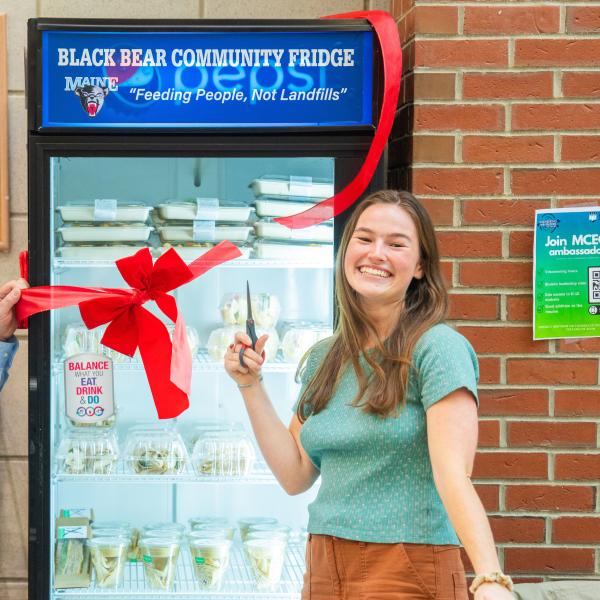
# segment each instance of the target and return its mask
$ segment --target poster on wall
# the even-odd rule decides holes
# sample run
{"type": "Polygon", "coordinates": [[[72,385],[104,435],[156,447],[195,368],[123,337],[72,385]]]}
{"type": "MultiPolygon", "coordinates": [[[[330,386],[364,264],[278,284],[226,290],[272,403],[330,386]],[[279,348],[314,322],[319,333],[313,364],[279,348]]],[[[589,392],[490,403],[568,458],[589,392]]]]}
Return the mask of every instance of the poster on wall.
{"type": "Polygon", "coordinates": [[[541,210],[536,211],[534,242],[534,299],[533,308],[534,339],[544,339],[600,337],[600,206],[541,210]]]}

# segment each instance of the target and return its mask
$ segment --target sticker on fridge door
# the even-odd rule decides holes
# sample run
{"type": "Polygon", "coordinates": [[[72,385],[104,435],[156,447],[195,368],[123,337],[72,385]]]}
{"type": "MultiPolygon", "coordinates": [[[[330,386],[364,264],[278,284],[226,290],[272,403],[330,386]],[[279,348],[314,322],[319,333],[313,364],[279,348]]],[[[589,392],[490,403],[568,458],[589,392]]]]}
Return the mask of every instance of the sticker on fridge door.
{"type": "Polygon", "coordinates": [[[113,368],[112,360],[104,355],[100,354],[85,353],[72,356],[65,360],[64,364],[65,382],[65,408],[66,416],[74,426],[80,426],[93,425],[102,427],[111,425],[114,421],[115,411],[114,397],[113,368]]]}

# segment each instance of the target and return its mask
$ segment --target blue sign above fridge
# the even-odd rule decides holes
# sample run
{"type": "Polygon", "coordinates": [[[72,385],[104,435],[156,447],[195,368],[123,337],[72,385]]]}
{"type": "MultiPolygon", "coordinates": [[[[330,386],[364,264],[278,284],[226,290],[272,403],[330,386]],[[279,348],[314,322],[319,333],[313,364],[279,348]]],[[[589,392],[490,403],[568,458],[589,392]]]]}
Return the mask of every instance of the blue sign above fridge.
{"type": "Polygon", "coordinates": [[[369,31],[262,32],[98,32],[49,30],[42,32],[42,127],[124,128],[139,127],[172,128],[349,126],[372,125],[373,32],[369,31]]]}

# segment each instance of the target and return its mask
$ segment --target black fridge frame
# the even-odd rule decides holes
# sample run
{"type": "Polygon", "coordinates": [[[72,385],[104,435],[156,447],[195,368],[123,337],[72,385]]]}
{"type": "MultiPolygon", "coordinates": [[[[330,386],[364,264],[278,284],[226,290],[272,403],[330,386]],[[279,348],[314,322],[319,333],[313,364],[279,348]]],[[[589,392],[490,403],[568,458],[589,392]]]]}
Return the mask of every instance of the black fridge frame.
{"type": "MultiPolygon", "coordinates": [[[[51,266],[50,242],[54,232],[50,231],[51,190],[50,185],[51,158],[68,156],[177,157],[243,157],[297,156],[334,158],[336,192],[348,184],[361,165],[370,142],[369,136],[350,136],[327,140],[316,137],[282,136],[261,137],[260,141],[250,136],[187,138],[172,135],[156,137],[140,136],[134,139],[130,136],[52,136],[30,135],[29,140],[29,278],[32,286],[48,285],[51,266]]],[[[51,450],[50,411],[51,390],[50,317],[47,311],[29,319],[29,586],[29,600],[48,600],[52,594],[50,586],[50,537],[54,515],[50,515],[51,450]]],[[[386,184],[383,160],[366,193],[379,189],[386,184]]],[[[335,239],[334,244],[336,251],[344,224],[351,210],[336,218],[335,239]]]]}

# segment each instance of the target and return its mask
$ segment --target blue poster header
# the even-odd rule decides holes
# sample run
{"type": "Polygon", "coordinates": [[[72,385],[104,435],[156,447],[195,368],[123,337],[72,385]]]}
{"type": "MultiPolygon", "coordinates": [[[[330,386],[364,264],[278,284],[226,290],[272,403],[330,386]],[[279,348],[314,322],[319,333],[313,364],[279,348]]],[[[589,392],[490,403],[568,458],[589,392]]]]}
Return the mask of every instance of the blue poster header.
{"type": "Polygon", "coordinates": [[[101,128],[136,127],[177,128],[323,126],[371,125],[372,117],[373,32],[367,31],[278,32],[108,32],[42,31],[43,68],[42,73],[42,126],[101,128]]]}

